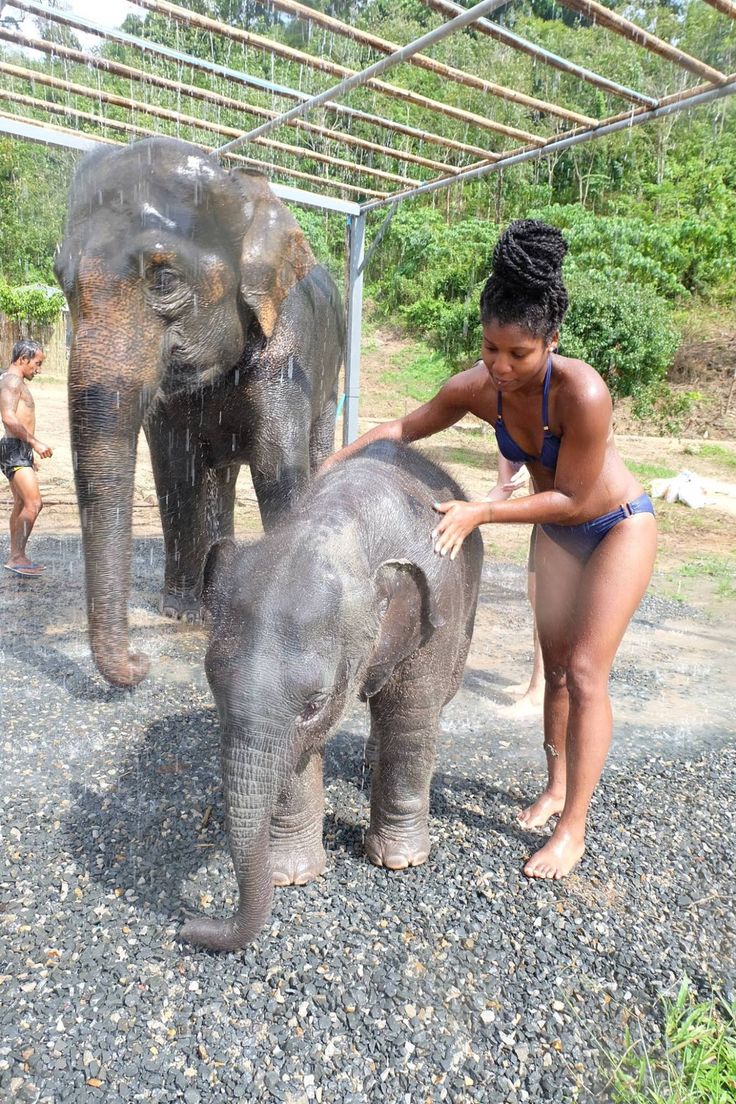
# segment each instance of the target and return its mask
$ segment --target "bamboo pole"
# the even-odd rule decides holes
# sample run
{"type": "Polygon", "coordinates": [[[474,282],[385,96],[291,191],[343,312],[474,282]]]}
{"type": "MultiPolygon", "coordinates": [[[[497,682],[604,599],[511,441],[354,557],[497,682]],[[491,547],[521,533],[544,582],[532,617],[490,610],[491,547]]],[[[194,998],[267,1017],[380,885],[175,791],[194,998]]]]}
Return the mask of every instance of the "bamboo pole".
{"type": "MultiPolygon", "coordinates": [[[[408,59],[408,63],[434,73],[461,85],[479,90],[502,99],[519,104],[529,109],[555,115],[569,121],[584,125],[594,125],[594,119],[554,103],[543,101],[455,68],[418,52],[408,59]]],[[[321,26],[339,35],[346,36],[379,52],[391,54],[399,50],[400,46],[361,29],[349,25],[319,11],[305,6],[294,0],[269,0],[270,6],[321,26]]],[[[454,15],[465,9],[458,8],[454,15]]]]}
{"type": "MultiPolygon", "coordinates": [[[[666,107],[690,99],[694,96],[699,96],[713,89],[714,85],[710,80],[702,84],[662,97],[658,102],[658,107],[666,107]]],[[[636,119],[641,115],[646,115],[650,109],[644,108],[639,108],[608,117],[599,123],[597,127],[603,127],[626,120],[636,119]]],[[[732,84],[736,79],[736,73],[726,75],[722,84],[732,84]]],[[[555,138],[548,140],[552,143],[555,138]]]]}
{"type": "MultiPolygon", "coordinates": [[[[276,96],[304,101],[310,98],[306,93],[274,84],[265,80],[170,48],[150,40],[145,40],[113,28],[103,28],[88,20],[54,8],[50,8],[33,0],[13,0],[14,7],[59,24],[101,37],[108,42],[117,42],[140,49],[144,54],[176,61],[199,71],[222,78],[243,87],[267,91],[276,96]]],[[[484,160],[494,156],[483,148],[379,116],[336,102],[327,102],[324,108],[348,119],[364,123],[415,139],[419,142],[432,144],[484,160]]]]}
{"type": "Polygon", "coordinates": [[[611,121],[604,121],[596,127],[583,130],[573,134],[567,133],[550,140],[545,148],[536,147],[505,155],[502,160],[492,165],[475,167],[464,170],[455,178],[443,178],[423,184],[415,189],[400,193],[394,193],[383,200],[362,204],[362,210],[366,212],[445,188],[449,185],[479,179],[491,172],[501,172],[508,167],[544,157],[553,152],[560,152],[582,143],[605,136],[690,108],[711,103],[736,93],[736,74],[717,86],[709,82],[702,88],[693,89],[669,98],[669,103],[661,102],[656,108],[630,112],[611,121]]]}
{"type": "MultiPolygon", "coordinates": [[[[236,128],[203,120],[197,117],[128,98],[104,90],[76,84],[47,75],[37,70],[29,70],[0,61],[0,71],[20,79],[100,101],[132,111],[136,111],[183,125],[234,138],[239,137],[243,132],[236,128]]],[[[303,158],[307,158],[352,172],[404,185],[408,183],[419,184],[419,181],[316,152],[305,147],[292,146],[269,139],[258,139],[264,146],[303,158]]]]}
{"type": "MultiPolygon", "coordinates": [[[[576,77],[604,91],[642,105],[655,106],[657,101],[649,96],[620,84],[536,45],[487,18],[482,18],[475,22],[474,28],[490,37],[551,67],[576,77]]],[[[447,18],[459,14],[463,9],[459,4],[448,0],[422,0],[425,5],[447,18]]],[[[715,3],[720,0],[706,0],[715,3]]]]}
{"type": "Polygon", "coordinates": [[[732,3],[731,0],[706,0],[704,1],[717,10],[733,19],[736,19],[736,4],[732,3]]]}
{"type": "MultiPolygon", "coordinates": [[[[0,99],[4,99],[47,112],[73,116],[106,127],[141,137],[162,137],[161,133],[125,121],[101,117],[48,101],[38,100],[0,87],[0,99]]],[[[350,192],[386,199],[387,193],[352,185],[327,177],[322,177],[233,153],[226,155],[236,162],[265,173],[270,172],[318,184],[323,187],[327,185],[350,192]]],[[[65,127],[43,120],[43,126],[61,134],[80,135],[93,141],[121,146],[125,145],[112,138],[65,127]]],[[[0,110],[0,117],[26,123],[40,123],[32,117],[0,110]]],[[[193,143],[208,153],[214,152],[214,148],[200,143],[193,143]]]]}
{"type": "MultiPolygon", "coordinates": [[[[50,122],[46,120],[41,121],[29,116],[0,109],[0,118],[38,125],[57,133],[77,136],[77,134],[92,141],[106,144],[121,145],[116,139],[96,134],[91,134],[50,122]]],[[[23,103],[27,100],[31,101],[31,105],[37,105],[39,109],[46,109],[49,105],[44,101],[37,101],[30,97],[23,97],[19,94],[0,88],[0,99],[23,103]]],[[[133,132],[138,132],[142,129],[129,124],[120,124],[133,132]]],[[[106,120],[99,120],[106,125],[113,125],[106,120]]]]}
{"type": "Polygon", "coordinates": [[[726,75],[653,35],[594,0],[560,0],[565,6],[583,15],[594,23],[604,27],[687,70],[697,76],[714,84],[721,84],[727,79],[726,75]]]}
{"type": "MultiPolygon", "coordinates": [[[[226,37],[243,45],[261,49],[297,64],[345,78],[355,76],[357,72],[326,59],[307,54],[264,37],[226,24],[180,7],[165,0],[134,0],[139,6],[174,19],[187,26],[196,27],[226,37]]],[[[416,106],[440,113],[481,129],[490,130],[521,141],[543,145],[544,139],[519,129],[438,101],[433,100],[407,89],[386,83],[377,79],[370,79],[364,85],[393,98],[403,100],[416,106]]]]}
{"type": "MultiPolygon", "coordinates": [[[[21,33],[0,28],[0,39],[19,45],[24,45],[53,56],[67,59],[115,75],[165,89],[249,115],[270,119],[279,117],[279,112],[243,102],[201,87],[189,85],[149,72],[69,47],[21,33]]],[[[438,172],[456,172],[457,168],[408,152],[391,149],[344,132],[334,131],[303,120],[297,120],[296,125],[305,130],[335,142],[350,145],[396,159],[418,164],[438,172]]],[[[486,155],[485,160],[499,155],[486,155]]]]}
{"type": "MultiPolygon", "coordinates": [[[[657,100],[654,108],[645,107],[635,108],[607,117],[599,121],[595,128],[578,128],[560,135],[555,135],[547,139],[542,151],[551,146],[556,148],[564,142],[571,145],[580,139],[580,135],[595,135],[600,131],[627,123],[634,125],[640,121],[640,116],[649,116],[659,108],[664,108],[706,93],[713,90],[714,86],[710,81],[669,95],[657,100]]],[[[506,151],[500,160],[504,163],[499,168],[508,163],[508,159],[526,157],[533,148],[527,145],[506,151]]],[[[469,166],[460,170],[458,176],[462,180],[469,171],[473,172],[481,166],[469,166]]],[[[724,83],[731,86],[736,81],[736,73],[726,75],[724,83]]]]}

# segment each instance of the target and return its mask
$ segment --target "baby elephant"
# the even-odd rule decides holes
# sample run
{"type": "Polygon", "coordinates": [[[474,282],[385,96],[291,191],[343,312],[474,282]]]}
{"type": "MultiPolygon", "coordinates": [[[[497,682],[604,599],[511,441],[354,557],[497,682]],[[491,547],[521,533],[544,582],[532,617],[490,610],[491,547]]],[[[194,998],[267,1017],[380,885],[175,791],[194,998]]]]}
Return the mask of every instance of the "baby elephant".
{"type": "Polygon", "coordinates": [[[432,502],[462,498],[462,492],[445,471],[414,450],[384,441],[373,444],[320,476],[299,504],[262,541],[242,547],[227,539],[213,546],[205,567],[203,599],[212,619],[206,670],[220,716],[222,766],[229,841],[239,887],[238,912],[228,919],[193,919],[183,927],[182,938],[212,949],[238,949],[254,938],[268,917],[273,885],[304,884],[326,869],[323,841],[323,762],[325,742],[357,695],[369,701],[375,759],[366,850],[372,863],[396,869],[423,863],[429,855],[428,804],[440,712],[460,685],[473,627],[482,561],[482,541],[476,529],[454,562],[434,554],[430,533],[438,517],[432,502]]]}

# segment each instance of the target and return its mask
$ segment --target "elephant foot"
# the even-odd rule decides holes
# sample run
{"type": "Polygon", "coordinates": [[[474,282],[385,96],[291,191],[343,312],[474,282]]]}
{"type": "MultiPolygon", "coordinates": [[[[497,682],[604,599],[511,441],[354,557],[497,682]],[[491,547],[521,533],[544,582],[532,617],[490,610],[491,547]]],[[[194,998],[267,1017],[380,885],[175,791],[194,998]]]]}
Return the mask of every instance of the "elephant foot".
{"type": "Polygon", "coordinates": [[[390,869],[398,870],[423,864],[428,858],[430,851],[430,843],[427,827],[419,828],[401,835],[396,835],[396,827],[392,826],[392,835],[371,828],[366,835],[365,842],[366,855],[372,864],[390,869]]]}
{"type": "Polygon", "coordinates": [[[173,619],[192,624],[201,622],[203,618],[203,608],[200,598],[192,594],[180,594],[164,591],[159,601],[159,610],[162,615],[173,619]]]}
{"type": "Polygon", "coordinates": [[[321,843],[318,848],[308,849],[272,850],[271,855],[273,867],[273,882],[274,886],[304,885],[324,874],[327,868],[326,855],[321,843]]]}
{"type": "Polygon", "coordinates": [[[105,679],[113,686],[126,689],[133,688],[139,684],[146,676],[150,667],[150,662],[146,654],[125,652],[121,657],[99,651],[95,651],[94,656],[97,667],[105,679]]]}

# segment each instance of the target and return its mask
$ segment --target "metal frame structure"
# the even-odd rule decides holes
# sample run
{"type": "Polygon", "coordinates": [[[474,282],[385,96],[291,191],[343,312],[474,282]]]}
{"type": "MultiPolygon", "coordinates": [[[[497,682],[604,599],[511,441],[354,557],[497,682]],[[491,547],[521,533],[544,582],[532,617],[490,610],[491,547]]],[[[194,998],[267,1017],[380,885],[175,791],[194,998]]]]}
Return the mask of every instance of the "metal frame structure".
{"type": "MultiPolygon", "coordinates": [[[[467,9],[452,0],[421,0],[426,8],[446,21],[403,47],[304,6],[296,0],[264,0],[264,6],[304,21],[307,26],[384,56],[359,70],[208,17],[166,0],[131,0],[137,6],[189,31],[208,33],[240,51],[279,58],[298,67],[300,75],[338,78],[337,83],[312,94],[233,66],[211,61],[118,29],[109,29],[53,5],[52,0],[0,0],[0,44],[35,49],[63,64],[85,65],[97,84],[73,84],[47,71],[0,61],[0,76],[13,81],[13,88],[0,84],[0,99],[16,108],[43,114],[43,120],[22,111],[0,110],[0,133],[84,151],[101,142],[119,144],[107,128],[138,137],[164,132],[107,114],[84,111],[52,99],[53,93],[91,98],[95,103],[204,133],[209,140],[192,139],[214,155],[325,189],[327,194],[272,181],[273,191],[283,199],[341,214],[348,220],[347,339],[343,438],[347,443],[357,435],[363,279],[367,214],[388,206],[389,213],[368,254],[370,258],[399,202],[564,151],[576,145],[732,95],[736,90],[736,74],[727,74],[650,33],[594,0],[560,0],[565,6],[599,27],[668,62],[684,82],[695,76],[701,83],[660,98],[620,83],[545,49],[487,18],[511,0],[482,0],[467,9]],[[474,31],[625,103],[626,111],[596,119],[569,106],[542,100],[439,61],[425,52],[442,40],[471,26],[474,31]],[[3,25],[10,10],[138,50],[149,68],[137,68],[102,54],[81,49],[3,25]],[[480,116],[447,99],[434,100],[403,85],[389,84],[378,78],[401,63],[440,75],[450,89],[472,88],[488,96],[488,113],[480,116]],[[431,113],[439,119],[433,131],[341,102],[357,89],[431,113]],[[162,88],[177,95],[176,111],[133,98],[134,85],[162,88]],[[551,133],[536,132],[494,115],[497,103],[526,112],[551,133]],[[156,71],[149,61],[156,57],[193,73],[189,84],[156,71]],[[181,97],[212,105],[219,121],[181,112],[181,97]],[[221,91],[233,85],[271,96],[270,108],[221,91]],[[103,73],[130,81],[131,95],[119,95],[102,86],[103,73]],[[281,158],[308,158],[322,168],[322,176],[277,160],[281,158]],[[258,119],[257,125],[220,123],[219,111],[258,119]],[[292,126],[297,145],[267,137],[273,130],[292,126]],[[338,143],[355,155],[354,161],[330,151],[338,143]],[[397,162],[396,171],[374,166],[373,159],[397,162]],[[452,124],[466,127],[462,138],[442,130],[452,124]],[[352,132],[353,126],[372,128],[371,139],[352,132]],[[74,127],[51,122],[54,115],[73,119],[74,127]],[[305,117],[333,115],[331,126],[305,117]],[[32,95],[17,90],[17,83],[31,85],[32,95]],[[201,84],[202,77],[220,84],[220,89],[201,84]],[[328,175],[335,168],[354,181],[328,175]],[[277,101],[296,101],[285,110],[277,101]],[[234,151],[247,144],[249,156],[234,151]],[[330,153],[313,147],[323,142],[330,153]],[[482,136],[470,142],[468,131],[482,136]],[[35,95],[40,86],[48,98],[35,95]],[[98,129],[82,131],[81,123],[98,129]]],[[[729,0],[693,0],[706,3],[728,19],[736,21],[736,4],[729,0]]]]}

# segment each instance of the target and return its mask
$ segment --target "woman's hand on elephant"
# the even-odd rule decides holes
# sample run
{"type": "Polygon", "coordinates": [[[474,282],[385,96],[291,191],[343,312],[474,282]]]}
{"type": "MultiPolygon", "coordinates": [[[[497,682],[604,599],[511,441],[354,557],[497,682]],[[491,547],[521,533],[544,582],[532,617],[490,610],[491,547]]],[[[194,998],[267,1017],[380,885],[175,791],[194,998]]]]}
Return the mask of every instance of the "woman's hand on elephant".
{"type": "Polygon", "coordinates": [[[339,451],[330,455],[322,462],[317,470],[316,474],[321,475],[330,469],[339,459],[339,451]]]}
{"type": "Polygon", "coordinates": [[[434,508],[440,513],[444,515],[431,534],[434,546],[434,551],[444,556],[449,553],[450,559],[454,560],[461,548],[464,540],[473,529],[488,520],[488,503],[473,503],[462,501],[450,501],[443,503],[435,503],[434,508]]]}

